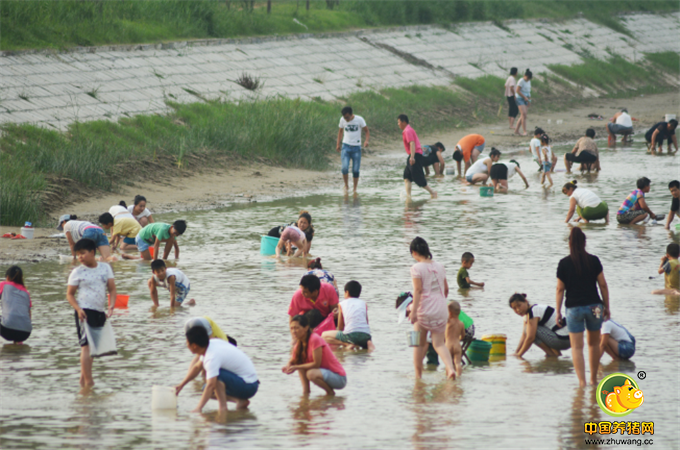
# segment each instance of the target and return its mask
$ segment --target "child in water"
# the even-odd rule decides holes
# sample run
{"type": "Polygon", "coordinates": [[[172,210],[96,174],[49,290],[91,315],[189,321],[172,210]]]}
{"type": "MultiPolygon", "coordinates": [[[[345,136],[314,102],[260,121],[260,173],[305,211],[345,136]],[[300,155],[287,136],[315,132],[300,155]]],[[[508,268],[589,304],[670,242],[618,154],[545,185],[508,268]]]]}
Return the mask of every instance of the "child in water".
{"type": "Polygon", "coordinates": [[[462,374],[462,351],[461,342],[465,337],[466,332],[464,324],[460,319],[461,308],[459,302],[455,301],[451,301],[448,305],[449,318],[446,327],[446,345],[451,354],[456,372],[456,376],[460,377],[462,374]]]}
{"type": "Polygon", "coordinates": [[[367,312],[367,306],[365,302],[359,299],[362,288],[360,283],[356,281],[349,281],[344,288],[344,301],[339,304],[338,325],[338,330],[328,331],[323,332],[322,336],[327,343],[334,345],[344,345],[349,344],[349,349],[362,348],[371,351],[375,349],[372,341],[367,312]]]}
{"type": "Polygon", "coordinates": [[[305,233],[301,229],[294,225],[288,225],[282,233],[276,248],[276,257],[279,257],[284,246],[289,242],[298,249],[293,256],[296,257],[300,256],[305,257],[307,254],[307,241],[305,233]]]}
{"type": "MultiPolygon", "coordinates": [[[[157,287],[164,287],[170,291],[171,307],[181,306],[188,295],[190,290],[190,283],[188,277],[180,270],[176,268],[166,268],[165,262],[161,259],[156,259],[151,264],[151,268],[153,275],[148,282],[151,297],[155,307],[159,306],[158,294],[157,287]]],[[[192,299],[187,302],[187,305],[192,306],[197,303],[192,299]]]]}
{"type": "Polygon", "coordinates": [[[81,348],[80,361],[81,367],[80,386],[85,388],[94,386],[92,371],[93,359],[90,355],[89,344],[86,331],[82,323],[86,321],[88,326],[96,328],[103,327],[108,317],[112,315],[117,294],[113,272],[109,264],[97,262],[95,254],[97,247],[95,241],[85,238],[75,243],[74,250],[77,258],[81,265],[73,270],[68,278],[67,299],[75,311],[76,330],[81,348]],[[107,290],[109,296],[107,309],[107,290]]]}
{"type": "Polygon", "coordinates": [[[652,291],[652,294],[665,295],[680,295],[680,265],[678,259],[680,255],[680,245],[676,243],[672,243],[667,246],[666,255],[661,258],[661,263],[658,270],[659,274],[664,274],[665,285],[664,289],[652,291]]]}
{"type": "Polygon", "coordinates": [[[0,283],[0,298],[2,310],[2,314],[0,317],[0,336],[9,341],[13,341],[16,344],[22,344],[30,335],[32,330],[31,315],[31,309],[32,305],[29,293],[24,285],[22,269],[18,266],[12,266],[5,272],[6,280],[0,283]]]}
{"type": "Polygon", "coordinates": [[[459,288],[463,289],[467,289],[471,288],[471,285],[482,287],[485,285],[483,282],[475,282],[471,280],[468,273],[468,269],[470,269],[474,263],[474,255],[469,252],[465,252],[462,256],[461,261],[462,263],[457,276],[457,281],[459,288]]]}
{"type": "Polygon", "coordinates": [[[542,167],[543,169],[541,177],[541,184],[543,185],[547,177],[549,183],[549,187],[553,187],[553,182],[551,177],[551,173],[554,169],[554,165],[558,159],[554,155],[549,144],[550,143],[550,139],[547,134],[544,133],[541,137],[541,150],[543,158],[542,163],[542,167]]]}

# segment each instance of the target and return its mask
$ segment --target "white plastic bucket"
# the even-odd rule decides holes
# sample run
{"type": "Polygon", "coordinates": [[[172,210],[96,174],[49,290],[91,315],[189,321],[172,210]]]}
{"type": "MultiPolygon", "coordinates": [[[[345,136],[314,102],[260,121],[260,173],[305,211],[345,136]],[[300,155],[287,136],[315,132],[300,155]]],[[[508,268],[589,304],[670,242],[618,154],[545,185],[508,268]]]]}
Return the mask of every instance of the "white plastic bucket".
{"type": "Polygon", "coordinates": [[[27,239],[33,239],[34,235],[34,228],[30,228],[22,227],[21,230],[21,235],[25,237],[27,239]]]}
{"type": "Polygon", "coordinates": [[[177,409],[177,398],[174,387],[154,385],[152,388],[152,409],[177,409]]]}
{"type": "Polygon", "coordinates": [[[665,114],[665,120],[663,121],[667,122],[671,120],[677,119],[676,118],[676,114],[665,114]]]}

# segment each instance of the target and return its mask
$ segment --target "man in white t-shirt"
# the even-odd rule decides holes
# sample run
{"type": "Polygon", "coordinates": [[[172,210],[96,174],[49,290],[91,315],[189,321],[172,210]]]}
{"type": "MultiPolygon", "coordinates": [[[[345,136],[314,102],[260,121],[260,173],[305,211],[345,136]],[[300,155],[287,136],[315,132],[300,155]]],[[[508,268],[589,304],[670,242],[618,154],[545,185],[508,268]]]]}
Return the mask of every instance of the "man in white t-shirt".
{"type": "Polygon", "coordinates": [[[339,123],[339,128],[337,140],[336,151],[341,153],[342,172],[343,176],[345,192],[348,192],[349,164],[352,159],[353,187],[353,191],[356,195],[360,171],[362,142],[361,138],[362,130],[366,131],[366,137],[364,143],[364,147],[368,147],[370,135],[369,130],[364,119],[360,116],[354,115],[351,107],[348,106],[343,108],[341,112],[342,116],[339,123]]]}
{"type": "Polygon", "coordinates": [[[610,139],[615,142],[616,136],[618,134],[622,135],[621,143],[625,143],[628,137],[633,134],[633,128],[632,119],[625,108],[618,112],[610,119],[610,123],[607,124],[607,129],[610,139]]]}
{"type": "Polygon", "coordinates": [[[200,361],[191,367],[183,381],[175,387],[177,396],[185,385],[195,378],[204,370],[206,374],[206,384],[199,404],[192,412],[200,413],[210,398],[218,399],[220,412],[227,411],[227,400],[237,404],[237,409],[246,409],[250,403],[249,399],[257,393],[259,386],[258,377],[252,362],[244,352],[230,343],[220,339],[210,339],[207,331],[202,325],[196,325],[186,331],[187,346],[192,353],[200,356],[200,361]]]}

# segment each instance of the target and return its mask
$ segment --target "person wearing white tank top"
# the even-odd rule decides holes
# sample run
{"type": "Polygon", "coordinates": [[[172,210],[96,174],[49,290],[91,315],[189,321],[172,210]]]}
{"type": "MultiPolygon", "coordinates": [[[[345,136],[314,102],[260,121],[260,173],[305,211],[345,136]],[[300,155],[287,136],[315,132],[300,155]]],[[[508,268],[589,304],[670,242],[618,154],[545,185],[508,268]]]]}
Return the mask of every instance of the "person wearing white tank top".
{"type": "Polygon", "coordinates": [[[338,326],[338,330],[323,331],[322,336],[325,341],[330,344],[339,346],[348,345],[350,350],[359,348],[368,349],[369,352],[376,348],[373,344],[368,320],[367,309],[367,304],[358,298],[360,296],[362,287],[360,283],[356,281],[349,281],[344,288],[344,296],[345,300],[339,303],[338,326]]]}
{"type": "Polygon", "coordinates": [[[628,137],[633,134],[633,129],[632,118],[626,109],[623,109],[618,112],[610,119],[610,123],[607,124],[607,130],[609,134],[609,139],[615,142],[617,134],[622,135],[621,143],[625,143],[628,137]]]}
{"type": "Polygon", "coordinates": [[[576,180],[565,184],[562,189],[562,193],[570,197],[569,211],[564,223],[568,223],[576,212],[578,216],[575,220],[577,222],[581,220],[586,223],[595,220],[605,219],[605,224],[609,224],[609,213],[607,203],[603,201],[593,192],[584,188],[578,187],[576,180]]]}

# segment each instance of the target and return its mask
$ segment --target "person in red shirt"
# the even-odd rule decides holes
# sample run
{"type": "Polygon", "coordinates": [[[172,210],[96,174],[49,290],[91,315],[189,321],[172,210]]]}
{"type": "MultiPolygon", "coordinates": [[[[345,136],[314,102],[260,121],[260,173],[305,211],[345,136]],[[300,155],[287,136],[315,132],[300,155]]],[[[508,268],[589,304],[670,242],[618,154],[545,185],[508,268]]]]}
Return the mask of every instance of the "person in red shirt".
{"type": "Polygon", "coordinates": [[[409,156],[407,160],[403,175],[407,197],[411,198],[411,185],[413,181],[419,186],[429,192],[432,198],[437,198],[437,193],[430,188],[427,184],[423,168],[424,158],[422,149],[417,135],[415,131],[409,124],[409,120],[406,115],[402,114],[398,116],[397,124],[402,131],[404,145],[406,152],[409,156]]]}
{"type": "Polygon", "coordinates": [[[295,341],[290,360],[287,365],[282,368],[283,373],[290,374],[298,370],[303,389],[303,395],[308,396],[310,392],[310,381],[323,389],[327,396],[335,396],[335,389],[343,389],[347,382],[346,372],[333,353],[329,346],[321,336],[312,332],[306,317],[301,315],[295,315],[290,322],[290,331],[295,341]]]}
{"type": "Polygon", "coordinates": [[[308,310],[317,309],[322,315],[325,318],[336,309],[339,302],[338,294],[332,284],[326,283],[321,283],[318,277],[313,274],[309,274],[302,277],[300,281],[300,288],[294,294],[288,309],[289,321],[296,315],[304,315],[308,310]]]}
{"type": "Polygon", "coordinates": [[[468,170],[471,165],[475,162],[483,151],[485,146],[485,138],[478,134],[471,134],[463,137],[457,144],[452,157],[457,163],[458,172],[460,176],[468,170]],[[463,160],[465,165],[465,169],[463,172],[460,165],[463,160]]]}

